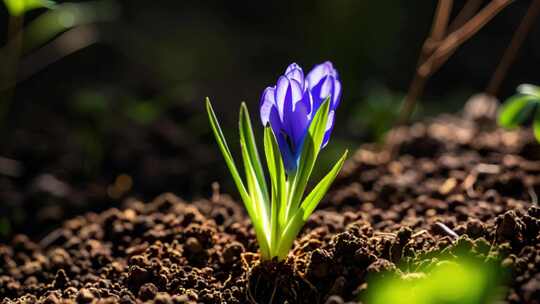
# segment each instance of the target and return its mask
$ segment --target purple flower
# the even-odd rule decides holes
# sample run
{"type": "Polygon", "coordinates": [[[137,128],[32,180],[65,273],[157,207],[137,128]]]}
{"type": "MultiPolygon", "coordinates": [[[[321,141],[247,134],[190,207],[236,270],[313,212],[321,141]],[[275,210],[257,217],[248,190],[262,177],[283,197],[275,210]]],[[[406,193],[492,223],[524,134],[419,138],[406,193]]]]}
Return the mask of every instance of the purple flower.
{"type": "Polygon", "coordinates": [[[279,77],[276,86],[266,88],[262,95],[260,108],[261,120],[264,126],[269,124],[277,138],[278,143],[286,169],[291,172],[296,170],[303,142],[310,124],[317,111],[326,98],[330,97],[330,106],[326,131],[322,145],[323,148],[328,143],[334,123],[334,114],[341,98],[341,85],[338,75],[331,62],[327,61],[314,67],[305,78],[302,68],[294,62],[287,67],[284,75],[279,77]]]}

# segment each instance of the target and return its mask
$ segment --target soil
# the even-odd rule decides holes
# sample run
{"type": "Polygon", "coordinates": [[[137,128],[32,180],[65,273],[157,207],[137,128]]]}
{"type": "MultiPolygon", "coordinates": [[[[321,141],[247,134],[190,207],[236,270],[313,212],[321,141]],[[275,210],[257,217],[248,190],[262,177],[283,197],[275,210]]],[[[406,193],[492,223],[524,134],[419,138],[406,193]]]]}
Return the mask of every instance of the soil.
{"type": "Polygon", "coordinates": [[[198,107],[183,102],[182,106],[171,106],[154,121],[144,124],[126,118],[121,109],[112,108],[96,118],[61,105],[44,107],[34,104],[27,109],[19,109],[19,114],[0,136],[0,211],[0,242],[7,241],[14,231],[27,234],[32,238],[41,237],[64,220],[86,212],[101,212],[113,206],[119,206],[126,197],[136,197],[151,199],[166,191],[176,191],[189,197],[210,191],[210,183],[227,174],[226,167],[220,168],[221,157],[215,147],[210,129],[191,129],[184,124],[188,118],[200,125],[207,125],[207,118],[198,107]]]}
{"type": "Polygon", "coordinates": [[[507,131],[496,128],[491,117],[468,113],[463,117],[447,116],[401,128],[391,138],[397,154],[393,158],[388,150],[378,151],[372,146],[364,146],[351,157],[325,200],[307,222],[286,262],[260,262],[252,228],[242,206],[216,188],[212,198],[187,202],[171,194],[163,194],[147,204],[132,198],[120,209],[111,209],[101,213],[90,213],[65,221],[60,227],[39,241],[34,241],[23,235],[17,235],[8,244],[0,245],[0,297],[3,303],[334,303],[357,302],[369,290],[368,279],[373,275],[405,276],[420,271],[427,265],[438,262],[441,254],[453,256],[464,252],[482,261],[494,262],[511,271],[504,303],[540,303],[540,209],[537,202],[540,189],[540,149],[529,130],[507,131]]]}

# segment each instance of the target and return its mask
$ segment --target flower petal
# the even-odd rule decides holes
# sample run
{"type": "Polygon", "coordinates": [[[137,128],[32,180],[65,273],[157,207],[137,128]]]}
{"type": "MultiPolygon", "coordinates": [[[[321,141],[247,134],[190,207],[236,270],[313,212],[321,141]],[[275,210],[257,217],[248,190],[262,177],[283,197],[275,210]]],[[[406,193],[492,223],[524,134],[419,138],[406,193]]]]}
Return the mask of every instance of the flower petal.
{"type": "Polygon", "coordinates": [[[341,97],[341,92],[342,88],[341,83],[338,79],[335,79],[334,82],[334,88],[332,105],[332,109],[335,110],[336,110],[339,104],[341,97]]]}
{"type": "Polygon", "coordinates": [[[335,111],[330,111],[328,115],[328,117],[326,129],[323,140],[322,147],[323,148],[326,146],[329,141],[332,130],[333,130],[334,122],[335,111]]]}
{"type": "Polygon", "coordinates": [[[288,78],[284,76],[281,76],[278,80],[275,91],[275,104],[276,104],[280,119],[284,120],[283,119],[283,116],[287,92],[290,86],[290,82],[288,78]]]}
{"type": "Polygon", "coordinates": [[[301,103],[303,103],[306,108],[308,114],[308,120],[310,120],[312,119],[312,115],[313,99],[312,95],[310,91],[311,90],[306,90],[302,98],[301,103]]]}
{"type": "Polygon", "coordinates": [[[275,92],[275,88],[273,87],[267,87],[264,91],[261,98],[260,107],[260,111],[261,121],[264,126],[268,124],[272,108],[275,108],[275,100],[274,96],[275,92]]]}
{"type": "Polygon", "coordinates": [[[282,118],[282,123],[285,131],[288,136],[290,147],[293,154],[296,152],[296,147],[295,145],[297,137],[295,136],[299,133],[297,129],[301,125],[307,124],[307,113],[302,114],[305,110],[302,101],[303,94],[300,83],[295,80],[289,80],[289,87],[285,96],[284,106],[284,110],[282,118]]]}
{"type": "Polygon", "coordinates": [[[327,68],[325,64],[320,64],[316,66],[307,74],[306,79],[308,83],[310,89],[316,86],[327,74],[327,68]]]}
{"type": "Polygon", "coordinates": [[[275,136],[281,153],[285,168],[289,171],[292,171],[296,169],[296,162],[287,140],[287,134],[286,134],[280,119],[277,109],[274,106],[270,112],[269,122],[275,136]]]}
{"type": "Polygon", "coordinates": [[[290,79],[291,96],[292,104],[293,111],[297,103],[301,101],[303,97],[303,90],[301,84],[297,81],[293,79],[290,79]]]}
{"type": "Polygon", "coordinates": [[[327,124],[323,140],[322,148],[328,143],[334,124],[334,115],[341,98],[342,88],[337,71],[333,67],[332,63],[328,61],[316,66],[304,77],[302,68],[295,63],[290,64],[283,75],[279,78],[275,87],[269,87],[262,93],[260,110],[261,120],[264,125],[270,124],[278,142],[285,166],[289,172],[295,170],[300,156],[300,149],[307,133],[308,128],[315,114],[324,100],[330,97],[330,106],[327,124]]]}
{"type": "Polygon", "coordinates": [[[311,121],[308,116],[308,110],[303,102],[298,102],[289,120],[291,132],[291,141],[293,144],[292,151],[295,155],[299,153],[300,147],[306,135],[309,123],[311,121]]]}
{"type": "Polygon", "coordinates": [[[321,81],[321,85],[318,97],[323,100],[332,95],[332,94],[334,90],[334,77],[332,76],[327,76],[323,78],[323,81],[321,81]]]}
{"type": "Polygon", "coordinates": [[[326,76],[332,76],[336,78],[338,77],[337,71],[334,69],[332,63],[329,61],[324,62],[324,63],[317,65],[310,71],[306,77],[307,83],[308,81],[309,88],[312,88],[319,84],[322,79],[326,76]]]}
{"type": "MultiPolygon", "coordinates": [[[[327,97],[332,96],[334,89],[334,76],[324,76],[321,80],[317,85],[310,89],[313,97],[313,102],[312,117],[314,115],[322,103],[327,97]]],[[[333,105],[333,100],[332,103],[333,105]]]]}
{"type": "Polygon", "coordinates": [[[302,68],[297,64],[295,63],[291,63],[287,68],[285,74],[289,79],[293,79],[297,81],[301,84],[303,89],[304,80],[304,76],[302,68]]]}
{"type": "Polygon", "coordinates": [[[302,87],[298,81],[289,79],[287,76],[281,76],[278,80],[275,91],[275,103],[277,107],[280,117],[283,121],[285,112],[290,109],[291,111],[294,107],[295,103],[302,99],[303,92],[302,87]]]}

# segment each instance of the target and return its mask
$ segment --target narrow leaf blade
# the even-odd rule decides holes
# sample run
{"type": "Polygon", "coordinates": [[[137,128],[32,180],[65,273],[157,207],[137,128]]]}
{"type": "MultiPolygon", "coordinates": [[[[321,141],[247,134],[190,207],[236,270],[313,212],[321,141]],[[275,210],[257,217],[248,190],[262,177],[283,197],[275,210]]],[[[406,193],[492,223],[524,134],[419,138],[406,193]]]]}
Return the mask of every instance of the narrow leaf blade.
{"type": "Polygon", "coordinates": [[[303,143],[301,155],[297,172],[296,172],[290,193],[291,198],[288,204],[288,209],[286,213],[286,218],[288,222],[288,217],[294,214],[299,205],[307,184],[320,151],[326,129],[329,109],[330,105],[330,100],[328,97],[319,108],[308,129],[308,133],[303,143]]]}
{"type": "Polygon", "coordinates": [[[303,213],[302,221],[306,221],[311,214],[315,209],[326,193],[341,169],[348,154],[347,149],[342,156],[327,175],[319,182],[305,199],[302,203],[300,208],[303,213]]]}
{"type": "Polygon", "coordinates": [[[522,94],[527,95],[531,95],[536,97],[540,99],[540,87],[538,86],[533,85],[529,84],[523,84],[518,86],[517,91],[522,94]]]}
{"type": "Polygon", "coordinates": [[[53,9],[56,3],[52,1],[46,0],[3,0],[11,16],[20,16],[31,10],[39,8],[46,8],[53,9]]]}
{"type": "Polygon", "coordinates": [[[311,213],[313,212],[317,205],[324,196],[329,187],[341,169],[348,153],[346,150],[343,155],[333,167],[329,173],[324,177],[303,202],[300,209],[295,212],[287,224],[286,228],[282,231],[281,236],[278,253],[278,257],[281,259],[287,256],[288,252],[292,246],[295,239],[311,213]]]}
{"type": "Polygon", "coordinates": [[[267,126],[264,131],[264,142],[265,152],[271,183],[271,227],[272,231],[271,236],[271,250],[275,251],[279,240],[280,227],[279,222],[280,213],[285,208],[281,208],[286,204],[286,184],[285,169],[276,138],[271,128],[267,126]]]}
{"type": "Polygon", "coordinates": [[[240,111],[239,128],[241,149],[249,193],[256,213],[258,217],[258,223],[263,231],[266,244],[270,244],[271,240],[270,211],[270,203],[266,183],[254,137],[248,111],[245,102],[241,104],[240,111]]]}
{"type": "Polygon", "coordinates": [[[233,158],[216,116],[210,102],[209,98],[206,98],[206,107],[211,127],[214,133],[216,140],[225,160],[231,174],[246,208],[249,216],[251,218],[263,258],[269,258],[269,250],[264,230],[261,224],[260,217],[255,207],[255,204],[246,190],[242,180],[234,162],[233,158]]]}
{"type": "Polygon", "coordinates": [[[249,215],[254,221],[258,219],[258,217],[255,211],[252,200],[245,187],[238,171],[231,153],[218,121],[211,104],[210,100],[206,97],[206,107],[210,123],[212,129],[219,147],[225,160],[227,166],[232,176],[236,186],[243,201],[245,205],[249,215]]]}
{"type": "Polygon", "coordinates": [[[262,191],[262,193],[266,201],[268,201],[268,192],[266,182],[262,165],[260,159],[259,154],[255,140],[250,117],[246,104],[243,102],[240,109],[240,124],[239,122],[241,140],[244,144],[247,150],[250,162],[256,175],[257,181],[262,191]]]}
{"type": "Polygon", "coordinates": [[[540,109],[537,109],[535,115],[533,123],[533,128],[535,137],[538,142],[540,142],[540,109]]]}
{"type": "Polygon", "coordinates": [[[502,107],[499,113],[498,122],[500,125],[506,128],[515,128],[527,118],[534,105],[533,101],[537,99],[533,96],[527,95],[519,95],[509,99],[502,107]]]}

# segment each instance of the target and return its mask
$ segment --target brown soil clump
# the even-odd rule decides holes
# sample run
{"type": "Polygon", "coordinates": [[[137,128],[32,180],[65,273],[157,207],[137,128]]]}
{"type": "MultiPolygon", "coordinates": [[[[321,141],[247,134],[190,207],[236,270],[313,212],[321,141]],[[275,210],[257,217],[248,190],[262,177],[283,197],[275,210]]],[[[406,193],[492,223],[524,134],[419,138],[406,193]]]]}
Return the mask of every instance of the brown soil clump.
{"type": "Polygon", "coordinates": [[[250,223],[241,206],[225,195],[216,195],[210,200],[185,202],[171,194],[164,194],[148,204],[130,200],[122,210],[112,209],[100,214],[90,213],[67,221],[40,242],[34,242],[22,235],[16,236],[10,244],[0,245],[0,297],[3,303],[125,303],[340,303],[359,300],[369,287],[366,283],[370,275],[379,274],[401,276],[412,274],[439,260],[440,255],[453,256],[465,253],[483,261],[493,261],[512,272],[505,301],[509,303],[540,303],[540,209],[537,202],[540,189],[540,148],[528,131],[504,131],[489,124],[445,116],[426,123],[420,123],[399,129],[393,141],[399,154],[391,159],[388,151],[376,152],[368,146],[360,148],[346,164],[332,191],[307,223],[286,263],[259,263],[256,243],[250,223]]]}

